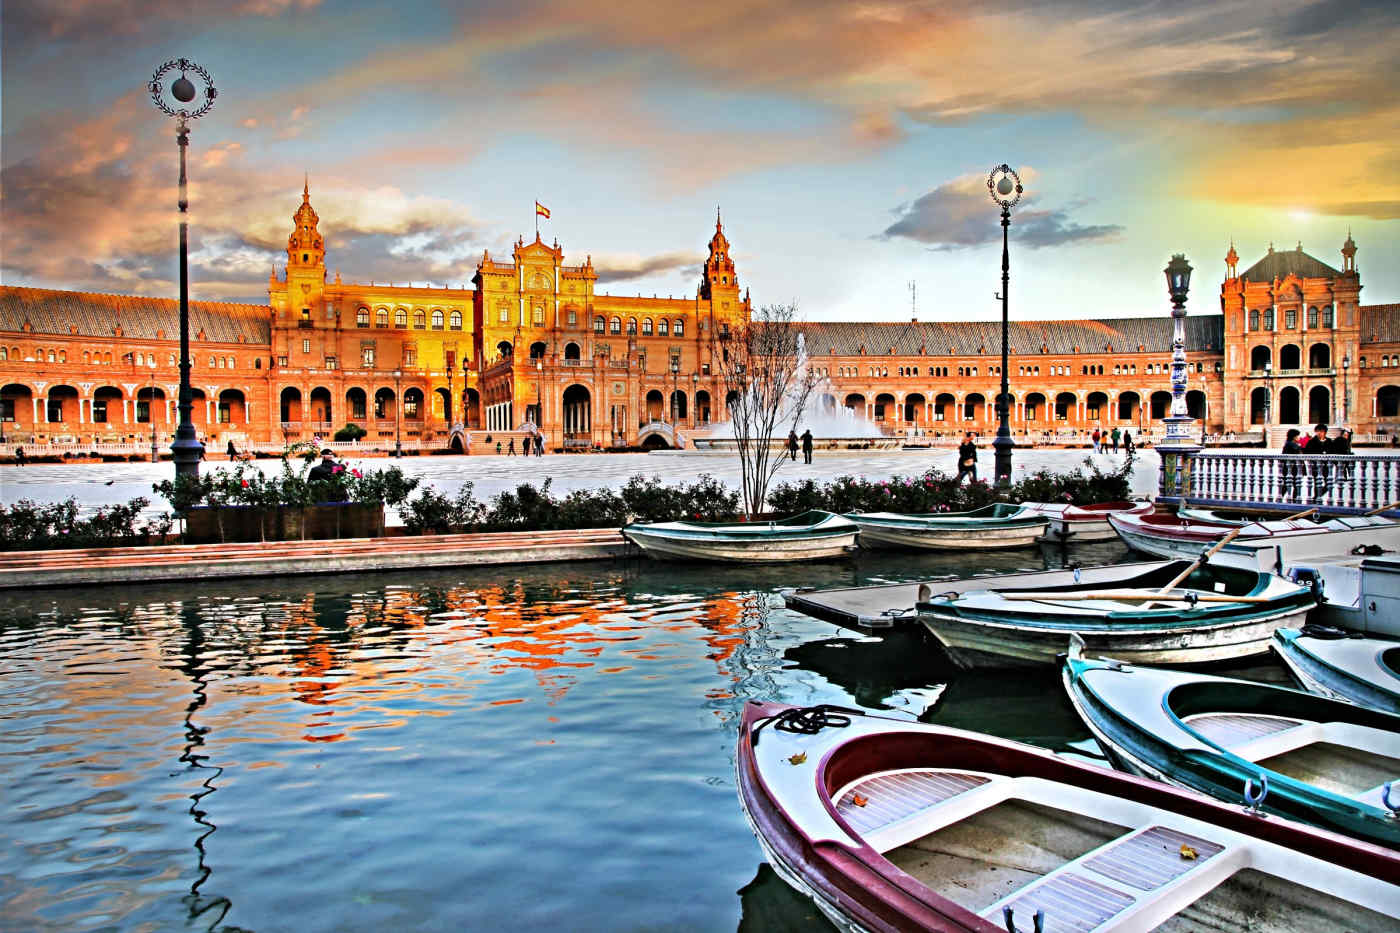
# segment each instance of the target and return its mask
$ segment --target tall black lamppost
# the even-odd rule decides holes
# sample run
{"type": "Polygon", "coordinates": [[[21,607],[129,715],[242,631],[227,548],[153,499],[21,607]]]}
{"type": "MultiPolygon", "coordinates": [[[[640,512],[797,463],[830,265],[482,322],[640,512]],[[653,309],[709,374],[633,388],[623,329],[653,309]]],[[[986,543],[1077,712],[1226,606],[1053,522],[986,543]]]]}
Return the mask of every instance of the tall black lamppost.
{"type": "Polygon", "coordinates": [[[395,406],[396,417],[395,422],[395,449],[394,456],[398,458],[402,457],[401,436],[401,420],[403,408],[403,402],[401,390],[402,369],[396,369],[393,373],[396,383],[395,406]]]}
{"type": "Polygon", "coordinates": [[[188,210],[186,156],[189,132],[188,121],[201,117],[213,107],[217,92],[207,71],[191,61],[183,58],[165,62],[154,74],[147,87],[159,110],[178,119],[176,135],[180,160],[178,205],[179,213],[180,337],[180,384],[178,396],[179,421],[171,447],[176,476],[196,477],[204,449],[197,436],[192,419],[192,392],[190,378],[188,287],[188,210]],[[193,109],[187,107],[199,94],[195,83],[188,78],[189,72],[197,75],[204,85],[201,104],[193,109]],[[175,69],[181,74],[166,88],[161,81],[175,69]]]}
{"type": "Polygon", "coordinates": [[[1345,353],[1342,361],[1343,371],[1343,401],[1341,413],[1341,423],[1344,427],[1348,422],[1350,399],[1350,387],[1348,379],[1348,373],[1351,362],[1349,353],[1345,353]]]}
{"type": "Polygon", "coordinates": [[[1012,450],[1014,446],[1009,427],[1010,398],[1008,377],[1009,359],[1009,320],[1008,315],[1009,267],[1008,234],[1010,219],[1010,210],[1021,198],[1023,190],[1018,174],[1006,164],[1000,164],[990,172],[987,183],[990,196],[1001,208],[1001,225],[1003,229],[1002,288],[999,296],[1002,302],[1001,383],[996,405],[998,427],[994,445],[995,456],[994,463],[995,486],[1004,489],[1009,487],[1012,467],[1012,450]]]}
{"type": "Polygon", "coordinates": [[[678,410],[677,401],[679,361],[673,357],[670,363],[670,371],[672,376],[673,386],[673,390],[670,400],[670,419],[674,430],[677,420],[677,414],[678,410]]]}

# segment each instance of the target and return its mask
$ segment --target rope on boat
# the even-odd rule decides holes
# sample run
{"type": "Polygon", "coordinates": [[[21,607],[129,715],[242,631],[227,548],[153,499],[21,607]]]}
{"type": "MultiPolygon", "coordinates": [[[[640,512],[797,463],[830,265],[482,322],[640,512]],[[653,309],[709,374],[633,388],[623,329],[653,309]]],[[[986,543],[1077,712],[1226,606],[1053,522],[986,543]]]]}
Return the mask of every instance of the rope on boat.
{"type": "Polygon", "coordinates": [[[851,716],[864,716],[862,711],[829,704],[823,704],[804,708],[790,708],[760,722],[752,731],[752,743],[757,746],[760,731],[771,723],[777,731],[803,735],[816,735],[827,727],[843,728],[851,724],[851,716]]]}
{"type": "Polygon", "coordinates": [[[1253,777],[1246,777],[1243,795],[1245,801],[1248,806],[1246,811],[1253,815],[1260,816],[1260,808],[1269,791],[1267,774],[1261,771],[1259,775],[1259,785],[1256,791],[1253,777]]]}
{"type": "MultiPolygon", "coordinates": [[[[1003,913],[1004,922],[1008,933],[1019,933],[1019,932],[1014,920],[1014,909],[1010,906],[1003,906],[1003,913]]],[[[1043,933],[1045,912],[1043,909],[1037,909],[1033,916],[1033,933],[1043,933]]]]}
{"type": "Polygon", "coordinates": [[[1386,808],[1390,811],[1388,815],[1393,818],[1400,817],[1400,801],[1392,802],[1392,792],[1395,788],[1397,781],[1391,781],[1383,785],[1382,794],[1382,801],[1386,808]]]}

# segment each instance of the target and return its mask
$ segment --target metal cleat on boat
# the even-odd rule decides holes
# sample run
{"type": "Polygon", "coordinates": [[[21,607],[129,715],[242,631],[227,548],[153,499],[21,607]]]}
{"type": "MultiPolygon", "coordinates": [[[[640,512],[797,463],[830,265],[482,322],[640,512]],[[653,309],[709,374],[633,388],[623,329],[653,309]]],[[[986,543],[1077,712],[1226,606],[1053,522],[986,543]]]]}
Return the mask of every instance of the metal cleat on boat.
{"type": "Polygon", "coordinates": [[[1259,776],[1259,785],[1256,791],[1253,778],[1246,777],[1243,796],[1247,805],[1246,812],[1262,818],[1266,815],[1261,812],[1261,805],[1269,793],[1267,773],[1261,772],[1259,776]]]}

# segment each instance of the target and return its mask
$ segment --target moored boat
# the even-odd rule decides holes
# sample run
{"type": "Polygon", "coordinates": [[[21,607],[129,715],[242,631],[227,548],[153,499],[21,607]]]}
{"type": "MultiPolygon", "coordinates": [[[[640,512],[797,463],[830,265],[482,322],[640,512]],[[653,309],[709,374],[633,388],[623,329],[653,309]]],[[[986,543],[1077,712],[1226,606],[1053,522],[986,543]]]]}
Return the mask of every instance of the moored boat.
{"type": "Polygon", "coordinates": [[[1117,577],[1096,576],[1094,580],[1035,586],[997,586],[942,593],[932,591],[916,604],[918,617],[957,665],[964,668],[1054,664],[1077,632],[1091,648],[1142,663],[1204,665],[1268,652],[1273,631],[1281,626],[1301,624],[1318,599],[1312,589],[1270,573],[1205,564],[1197,566],[1183,579],[1179,579],[1191,564],[1183,560],[1143,567],[1130,565],[1117,577]]]}
{"type": "Polygon", "coordinates": [[[859,525],[861,546],[875,546],[924,549],[953,550],[1019,547],[1034,545],[1048,524],[1048,518],[1027,511],[1018,505],[996,503],[966,512],[900,514],[886,512],[870,513],[849,513],[844,516],[859,525]]]}
{"type": "Polygon", "coordinates": [[[830,707],[801,709],[751,702],[744,707],[736,757],[737,784],[744,813],[774,870],[845,930],[1027,931],[1261,928],[1298,931],[1393,928],[1400,920],[1400,854],[1320,829],[1259,816],[1175,788],[1061,758],[1040,749],[980,734],[830,707]]]}
{"type": "Polygon", "coordinates": [[[1400,640],[1305,625],[1302,629],[1282,628],[1274,633],[1273,648],[1304,688],[1311,692],[1400,715],[1400,640]]]}
{"type": "Polygon", "coordinates": [[[1162,558],[1194,558],[1205,548],[1232,532],[1238,532],[1238,538],[1255,538],[1316,533],[1327,530],[1329,526],[1306,519],[1290,519],[1253,522],[1244,525],[1188,519],[1164,513],[1139,514],[1123,513],[1110,513],[1107,520],[1120,538],[1135,551],[1162,558]]]}
{"type": "Polygon", "coordinates": [[[700,560],[742,562],[775,562],[820,559],[842,556],[855,549],[859,529],[852,521],[829,512],[815,510],[778,520],[740,523],[711,523],[680,521],[657,523],[632,523],[622,527],[622,534],[650,557],[661,559],[700,560]]]}
{"type": "Polygon", "coordinates": [[[1150,514],[1156,509],[1151,501],[1114,501],[1081,506],[1064,503],[1045,503],[1029,502],[1021,504],[1024,511],[1045,516],[1050,521],[1043,535],[1049,540],[1078,542],[1108,540],[1115,538],[1116,533],[1108,522],[1108,514],[1116,513],[1150,514]]]}
{"type": "Polygon", "coordinates": [[[1394,848],[1400,847],[1400,787],[1391,788],[1400,775],[1400,716],[1296,690],[1211,675],[1124,664],[1116,660],[1087,660],[1076,645],[1065,662],[1062,679],[1073,706],[1115,765],[1124,770],[1196,790],[1232,803],[1248,803],[1266,811],[1394,848]]]}

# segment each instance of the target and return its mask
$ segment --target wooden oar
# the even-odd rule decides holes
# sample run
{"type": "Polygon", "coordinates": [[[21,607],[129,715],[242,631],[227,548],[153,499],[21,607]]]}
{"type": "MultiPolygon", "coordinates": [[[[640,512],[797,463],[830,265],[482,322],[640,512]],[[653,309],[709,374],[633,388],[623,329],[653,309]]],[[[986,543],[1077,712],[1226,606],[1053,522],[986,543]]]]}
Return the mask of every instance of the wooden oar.
{"type": "Polygon", "coordinates": [[[1176,577],[1158,592],[1163,595],[1175,588],[1200,566],[1244,530],[1244,525],[1231,531],[1194,561],[1176,577]]]}
{"type": "Polygon", "coordinates": [[[1382,513],[1400,508],[1400,502],[1393,502],[1383,507],[1363,513],[1364,517],[1374,516],[1382,513]]]}
{"type": "MultiPolygon", "coordinates": [[[[999,593],[1005,600],[1068,601],[1112,600],[1131,601],[1189,602],[1191,597],[1136,592],[1116,593],[1112,591],[1104,591],[1096,594],[1086,593],[999,593]]],[[[1267,602],[1272,601],[1274,597],[1262,596],[1228,596],[1216,594],[1197,594],[1194,599],[1198,602],[1231,603],[1237,602],[1242,603],[1267,602]]]]}
{"type": "Polygon", "coordinates": [[[1314,507],[1292,515],[1284,517],[1283,521],[1287,521],[1299,519],[1307,517],[1319,511],[1319,507],[1314,507]]]}

